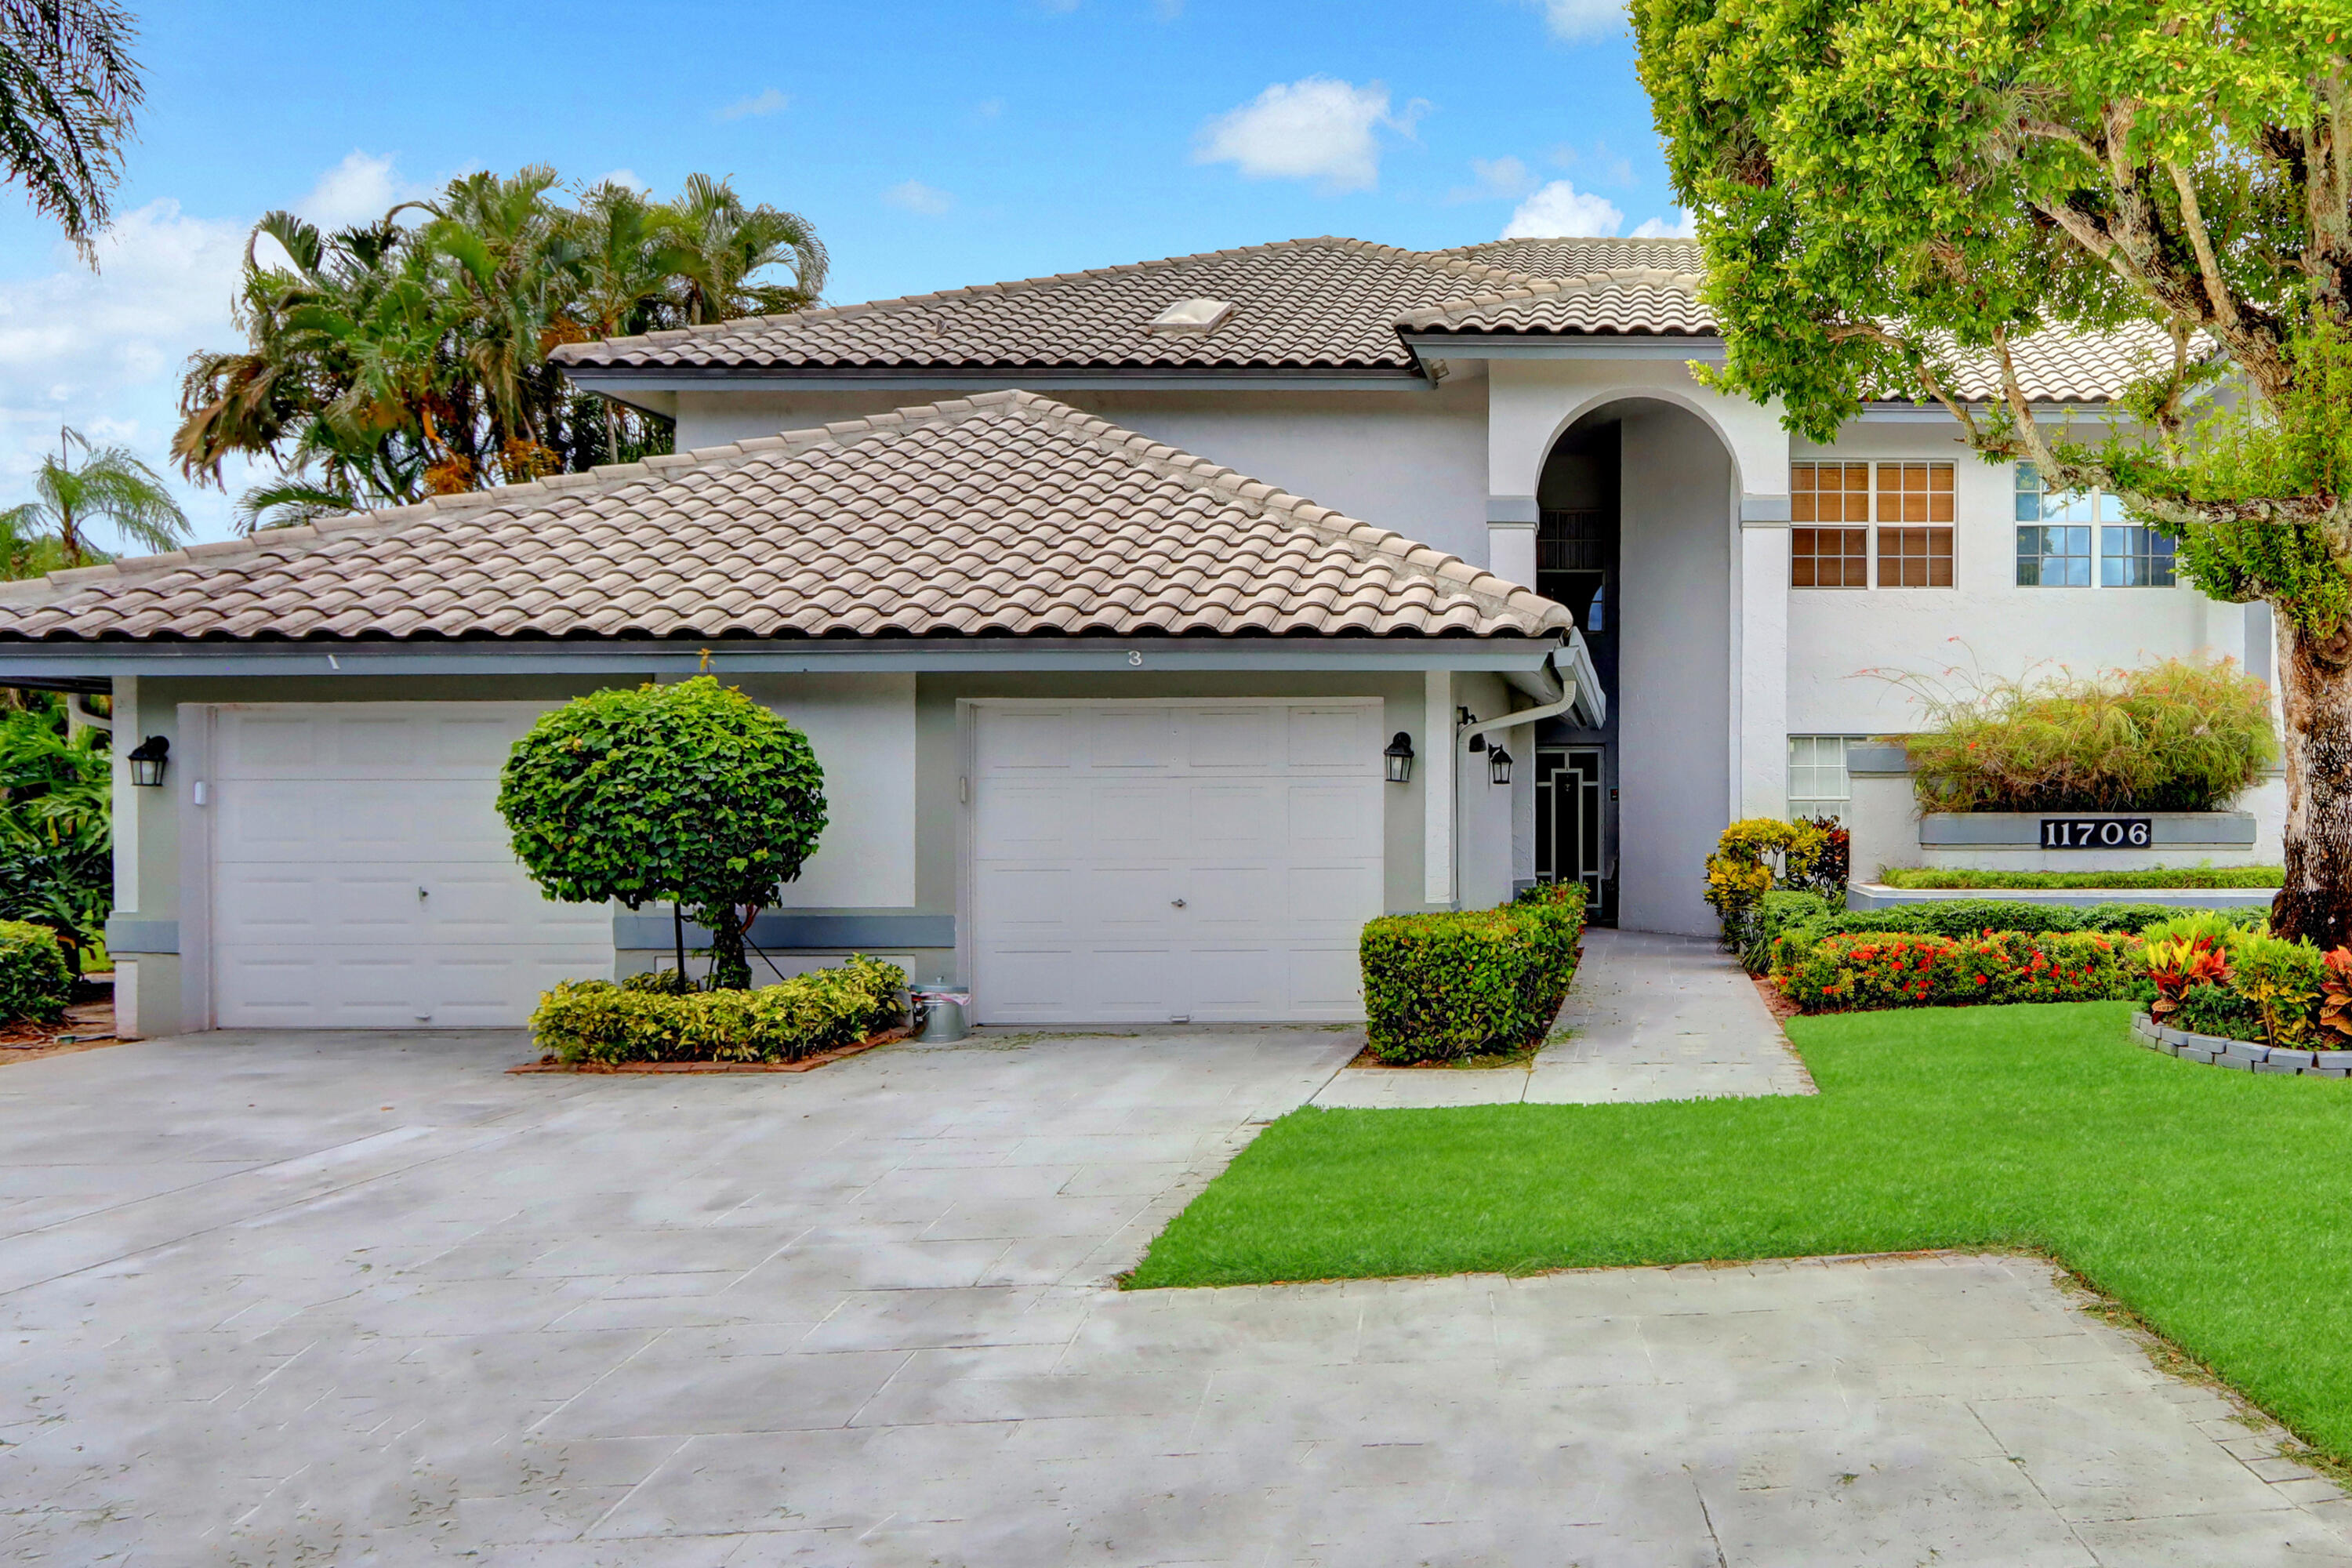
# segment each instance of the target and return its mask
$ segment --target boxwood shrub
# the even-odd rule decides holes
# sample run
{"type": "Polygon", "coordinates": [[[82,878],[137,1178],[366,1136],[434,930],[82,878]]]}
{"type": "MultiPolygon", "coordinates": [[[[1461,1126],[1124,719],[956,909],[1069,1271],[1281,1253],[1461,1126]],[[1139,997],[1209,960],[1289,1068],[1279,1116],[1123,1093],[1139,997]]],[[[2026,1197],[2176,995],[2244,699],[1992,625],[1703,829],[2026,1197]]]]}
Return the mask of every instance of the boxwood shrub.
{"type": "Polygon", "coordinates": [[[530,1023],[536,1044],[563,1062],[605,1064],[658,1061],[784,1062],[856,1042],[904,1021],[905,972],[895,964],[855,955],[841,967],[814,971],[761,989],[679,992],[675,979],[564,982],[544,994],[530,1023]]]}
{"type": "Polygon", "coordinates": [[[2098,1000],[2152,997],[2137,937],[2080,931],[2040,933],[1999,931],[1957,938],[1931,934],[1869,932],[1830,936],[1808,947],[1774,978],[1784,994],[1808,1013],[1927,1005],[2098,1000]]]}
{"type": "Polygon", "coordinates": [[[57,936],[46,926],[16,921],[0,921],[0,1019],[52,1022],[63,1016],[72,987],[72,973],[57,936]]]}
{"type": "Polygon", "coordinates": [[[1394,1065],[1452,1059],[1523,1047],[1541,1041],[1564,1000],[1575,970],[1584,916],[1583,890],[1575,883],[1540,885],[1505,906],[1485,910],[1381,917],[1367,923],[1360,945],[1366,1007],[1368,1045],[1381,1061],[1394,1065]]]}

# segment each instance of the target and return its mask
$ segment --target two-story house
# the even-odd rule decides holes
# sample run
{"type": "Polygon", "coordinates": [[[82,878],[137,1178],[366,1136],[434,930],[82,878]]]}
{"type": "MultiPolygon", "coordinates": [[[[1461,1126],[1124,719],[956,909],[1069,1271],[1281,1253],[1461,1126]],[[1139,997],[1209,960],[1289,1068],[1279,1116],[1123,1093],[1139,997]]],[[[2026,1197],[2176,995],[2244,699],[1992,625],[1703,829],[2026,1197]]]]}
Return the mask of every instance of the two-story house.
{"type": "MultiPolygon", "coordinates": [[[[1939,408],[1872,406],[1825,448],[1791,438],[1772,409],[1710,391],[1689,368],[1721,356],[1685,240],[1522,239],[1431,254],[1327,237],[560,349],[578,384],[676,420],[677,456],[59,575],[0,593],[0,678],[111,689],[121,750],[151,735],[171,747],[162,786],[121,785],[116,952],[134,1026],[514,1023],[552,978],[646,966],[669,942],[667,914],[546,905],[512,864],[490,802],[504,749],[537,712],[583,689],[711,670],[803,726],[826,769],[834,821],[815,859],[752,935],[782,969],[854,949],[897,955],[922,980],[968,984],[986,1021],[1344,1017],[1358,1012],[1353,935],[1371,913],[1494,903],[1530,879],[1581,879],[1601,919],[1654,931],[1711,932],[1699,865],[1732,817],[1839,810],[1847,742],[1916,723],[1895,674],[2129,664],[2172,654],[2268,659],[2262,612],[2212,602],[2175,581],[2168,544],[2084,496],[2043,495],[2031,469],[1977,460],[1939,408]]],[[[2023,347],[2028,392],[2051,412],[2100,420],[2148,344],[2050,334],[2023,347]]]]}

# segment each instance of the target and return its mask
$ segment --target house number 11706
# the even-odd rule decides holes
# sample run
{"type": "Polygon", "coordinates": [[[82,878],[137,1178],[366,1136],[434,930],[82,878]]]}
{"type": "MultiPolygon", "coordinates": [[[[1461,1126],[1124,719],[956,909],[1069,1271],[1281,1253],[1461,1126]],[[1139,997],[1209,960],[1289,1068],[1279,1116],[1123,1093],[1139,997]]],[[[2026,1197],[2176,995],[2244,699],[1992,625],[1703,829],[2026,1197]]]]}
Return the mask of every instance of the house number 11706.
{"type": "Polygon", "coordinates": [[[2145,848],[2152,845],[2152,821],[2148,818],[2100,817],[2096,818],[2042,818],[2040,847],[2052,849],[2145,848]]]}

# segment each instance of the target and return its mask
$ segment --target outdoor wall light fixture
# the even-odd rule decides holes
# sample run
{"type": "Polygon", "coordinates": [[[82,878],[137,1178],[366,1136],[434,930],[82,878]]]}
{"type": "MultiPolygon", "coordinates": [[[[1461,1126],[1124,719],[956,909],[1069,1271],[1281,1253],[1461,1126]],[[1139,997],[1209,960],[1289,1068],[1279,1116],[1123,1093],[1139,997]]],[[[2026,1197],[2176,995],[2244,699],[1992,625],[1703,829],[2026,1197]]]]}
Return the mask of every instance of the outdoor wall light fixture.
{"type": "MultiPolygon", "coordinates": [[[[1478,722],[1477,716],[1465,707],[1459,707],[1457,710],[1458,717],[1457,729],[1466,729],[1478,722]]],[[[1475,734],[1469,739],[1465,750],[1473,753],[1482,752],[1487,750],[1487,743],[1483,734],[1475,734]]]]}
{"type": "Polygon", "coordinates": [[[1511,782],[1513,760],[1509,752],[1498,744],[1490,749],[1489,757],[1490,784],[1498,786],[1507,786],[1511,782]]]}
{"type": "Polygon", "coordinates": [[[1402,784],[1409,783],[1414,753],[1408,731],[1397,731],[1383,752],[1387,783],[1402,784]]]}
{"type": "Polygon", "coordinates": [[[126,757],[131,783],[136,786],[156,787],[161,785],[167,767],[168,739],[162,736],[149,736],[129,752],[126,757]]]}

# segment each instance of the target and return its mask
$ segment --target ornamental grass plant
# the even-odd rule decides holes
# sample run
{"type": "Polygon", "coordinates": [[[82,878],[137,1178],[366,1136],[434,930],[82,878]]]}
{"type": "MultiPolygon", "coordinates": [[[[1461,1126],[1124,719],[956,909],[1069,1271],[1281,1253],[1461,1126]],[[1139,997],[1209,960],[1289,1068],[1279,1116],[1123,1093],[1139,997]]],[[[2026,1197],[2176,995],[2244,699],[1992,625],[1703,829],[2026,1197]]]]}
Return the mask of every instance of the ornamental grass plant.
{"type": "Polygon", "coordinates": [[[1981,679],[1956,691],[1906,679],[1928,721],[1924,730],[1902,738],[1911,759],[1915,789],[1923,812],[2053,811],[2206,811],[2225,805],[2255,782],[2279,755],[2267,684],[2229,659],[2208,663],[2171,660],[2083,678],[2068,672],[1981,679]]]}

